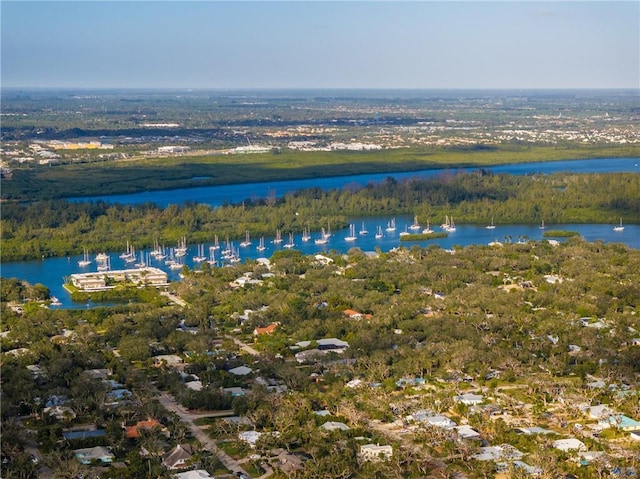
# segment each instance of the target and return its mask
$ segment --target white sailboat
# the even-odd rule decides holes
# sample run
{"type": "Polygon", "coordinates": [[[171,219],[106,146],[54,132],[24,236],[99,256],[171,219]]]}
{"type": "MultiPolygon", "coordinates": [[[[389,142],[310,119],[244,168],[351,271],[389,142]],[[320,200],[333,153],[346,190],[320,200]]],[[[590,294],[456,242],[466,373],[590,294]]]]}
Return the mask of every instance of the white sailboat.
{"type": "Polygon", "coordinates": [[[197,263],[205,261],[207,259],[204,252],[204,244],[200,244],[199,246],[198,244],[198,254],[193,257],[193,261],[197,263]]]}
{"type": "Polygon", "coordinates": [[[367,229],[366,228],[365,223],[363,220],[361,228],[359,232],[360,235],[367,235],[369,233],[367,229]]]}
{"type": "Polygon", "coordinates": [[[89,258],[89,256],[87,248],[84,248],[84,254],[83,259],[78,261],[78,265],[81,267],[85,267],[91,264],[92,262],[89,258]]]}
{"type": "Polygon", "coordinates": [[[422,231],[423,234],[430,234],[434,232],[430,227],[429,221],[427,219],[427,223],[426,228],[425,227],[422,231]]]}
{"type": "Polygon", "coordinates": [[[290,232],[289,237],[289,241],[284,245],[282,245],[286,248],[292,248],[296,246],[294,242],[293,234],[294,233],[290,232]]]}
{"type": "Polygon", "coordinates": [[[96,259],[98,263],[97,270],[100,271],[109,271],[110,269],[110,258],[107,254],[102,253],[98,255],[97,254],[96,259]]]}
{"type": "Polygon", "coordinates": [[[388,223],[386,229],[384,229],[388,232],[395,232],[396,230],[396,225],[395,218],[392,218],[388,223]]]}
{"type": "Polygon", "coordinates": [[[413,231],[420,230],[421,228],[420,223],[419,225],[417,215],[415,215],[413,224],[409,226],[409,229],[413,231]]]}
{"type": "Polygon", "coordinates": [[[310,240],[311,238],[310,231],[308,227],[304,227],[301,239],[304,242],[306,242],[310,240]]]}
{"type": "Polygon", "coordinates": [[[625,227],[624,227],[622,222],[622,218],[620,218],[620,222],[619,225],[614,227],[613,230],[619,232],[624,231],[625,227]]]}
{"type": "Polygon", "coordinates": [[[328,236],[327,236],[324,228],[322,228],[321,231],[321,237],[314,240],[314,243],[317,245],[322,245],[327,244],[328,240],[328,236]]]}
{"type": "Polygon", "coordinates": [[[246,232],[245,241],[241,242],[240,245],[242,247],[247,247],[251,245],[250,236],[248,229],[246,232]]]}
{"type": "Polygon", "coordinates": [[[259,244],[256,249],[261,252],[262,250],[263,252],[266,248],[264,244],[264,237],[261,237],[260,240],[259,244]]]}
{"type": "Polygon", "coordinates": [[[377,228],[377,230],[375,236],[376,239],[379,239],[383,237],[382,227],[378,225],[377,228]]]}
{"type": "Polygon", "coordinates": [[[545,229],[545,224],[543,219],[539,228],[540,229],[545,229]]]}
{"type": "Polygon", "coordinates": [[[175,253],[176,257],[182,257],[186,255],[187,251],[186,236],[183,236],[177,247],[175,249],[175,253]]]}
{"type": "Polygon", "coordinates": [[[140,254],[140,260],[137,264],[136,262],[135,265],[137,268],[144,268],[147,266],[147,262],[145,260],[143,251],[141,251],[140,254]]]}
{"type": "Polygon", "coordinates": [[[491,223],[484,228],[488,229],[495,229],[494,220],[492,216],[491,221],[491,223]]]}
{"type": "Polygon", "coordinates": [[[216,250],[220,249],[219,240],[217,235],[215,235],[214,238],[214,245],[210,248],[214,248],[212,249],[216,250]]]}
{"type": "Polygon", "coordinates": [[[130,255],[124,258],[125,263],[129,263],[127,264],[134,263],[136,260],[136,256],[135,249],[132,245],[129,250],[130,251],[130,255]]]}
{"type": "Polygon", "coordinates": [[[349,236],[345,237],[345,241],[350,242],[352,242],[356,240],[357,238],[355,234],[355,226],[354,224],[350,224],[350,231],[349,236]]]}
{"type": "Polygon", "coordinates": [[[279,229],[276,231],[276,235],[273,241],[273,243],[277,244],[282,242],[283,241],[282,239],[280,230],[279,229]]]}
{"type": "Polygon", "coordinates": [[[209,258],[207,261],[207,263],[211,265],[215,265],[216,263],[215,254],[215,250],[216,250],[214,246],[210,246],[209,249],[209,258]]]}
{"type": "Polygon", "coordinates": [[[122,259],[129,259],[133,256],[135,256],[135,253],[132,252],[132,248],[128,240],[127,242],[126,251],[119,255],[121,256],[118,256],[122,259]]]}
{"type": "Polygon", "coordinates": [[[449,218],[448,215],[445,217],[445,221],[441,226],[442,229],[448,232],[452,232],[456,230],[455,224],[453,220],[453,218],[449,218]]]}

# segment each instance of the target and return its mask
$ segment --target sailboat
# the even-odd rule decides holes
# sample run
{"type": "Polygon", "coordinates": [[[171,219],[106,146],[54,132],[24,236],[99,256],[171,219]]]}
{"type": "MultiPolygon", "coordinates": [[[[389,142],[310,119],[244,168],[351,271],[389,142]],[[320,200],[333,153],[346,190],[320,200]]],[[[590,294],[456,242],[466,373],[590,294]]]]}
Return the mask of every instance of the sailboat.
{"type": "Polygon", "coordinates": [[[539,229],[545,229],[545,224],[543,219],[541,222],[541,227],[540,225],[539,229]]]}
{"type": "Polygon", "coordinates": [[[198,253],[197,255],[193,257],[193,261],[197,263],[205,261],[207,259],[204,253],[204,244],[200,244],[199,246],[198,244],[198,253]]]}
{"type": "Polygon", "coordinates": [[[241,242],[240,245],[242,247],[247,247],[251,245],[250,236],[248,229],[246,232],[245,241],[241,242]]]}
{"type": "Polygon", "coordinates": [[[282,242],[283,241],[282,239],[280,230],[279,229],[276,231],[276,235],[273,241],[273,243],[277,244],[282,242]]]}
{"type": "Polygon", "coordinates": [[[360,235],[367,235],[369,233],[365,226],[365,222],[363,220],[361,228],[359,232],[360,235]]]}
{"type": "Polygon", "coordinates": [[[314,243],[318,245],[323,245],[327,243],[328,241],[328,237],[326,233],[324,228],[322,228],[321,231],[321,237],[317,239],[314,240],[314,243]]]}
{"type": "Polygon", "coordinates": [[[176,248],[175,249],[175,253],[176,257],[180,257],[185,256],[187,251],[186,236],[183,236],[183,237],[176,248]]]}
{"type": "Polygon", "coordinates": [[[349,236],[345,237],[345,241],[350,242],[352,242],[356,240],[357,238],[355,234],[355,226],[354,224],[350,224],[350,231],[349,236]]]}
{"type": "Polygon", "coordinates": [[[290,232],[289,237],[289,242],[284,245],[282,245],[286,248],[292,248],[296,246],[294,242],[293,234],[294,233],[290,232]]]}
{"type": "Polygon", "coordinates": [[[491,223],[484,228],[488,229],[495,229],[494,220],[492,216],[491,221],[491,223]]]}
{"type": "Polygon", "coordinates": [[[128,240],[127,242],[126,251],[119,255],[120,258],[125,260],[130,258],[135,255],[131,245],[130,244],[128,240]]]}
{"type": "Polygon", "coordinates": [[[256,249],[258,250],[256,251],[263,251],[267,248],[264,245],[264,237],[261,237],[260,240],[259,244],[256,249]]]}
{"type": "Polygon", "coordinates": [[[619,232],[624,231],[624,227],[625,228],[622,223],[622,218],[620,218],[620,222],[619,225],[614,227],[613,230],[619,232]]]}
{"type": "Polygon", "coordinates": [[[92,262],[89,258],[89,256],[87,248],[84,248],[84,256],[82,260],[78,261],[78,265],[81,267],[85,267],[91,264],[92,262]]]}
{"type": "Polygon", "coordinates": [[[133,263],[136,261],[135,250],[135,249],[132,245],[129,250],[130,254],[127,258],[126,256],[124,260],[126,263],[133,263]]]}
{"type": "Polygon", "coordinates": [[[215,250],[216,250],[220,249],[219,240],[217,235],[214,235],[214,244],[211,248],[215,250]]]}
{"type": "Polygon", "coordinates": [[[396,227],[395,218],[392,218],[388,223],[386,229],[387,232],[394,232],[396,231],[396,227]]]}
{"type": "Polygon", "coordinates": [[[101,253],[96,256],[96,259],[98,263],[97,270],[100,271],[106,271],[110,270],[110,256],[109,256],[104,253],[101,253]]]}
{"type": "Polygon", "coordinates": [[[145,260],[143,251],[141,251],[140,254],[140,260],[137,264],[136,262],[135,265],[137,268],[144,268],[147,266],[147,262],[145,260]]]}
{"type": "Polygon", "coordinates": [[[399,234],[402,238],[402,236],[406,236],[410,234],[406,225],[405,226],[405,230],[399,233],[401,234],[399,234]]]}
{"type": "Polygon", "coordinates": [[[415,215],[413,224],[409,226],[409,229],[414,231],[416,230],[420,230],[421,227],[418,221],[417,215],[415,215]]]}
{"type": "Polygon", "coordinates": [[[375,236],[376,239],[379,239],[383,237],[382,227],[378,225],[377,228],[377,230],[375,236]]]}
{"type": "Polygon", "coordinates": [[[216,250],[215,246],[210,246],[209,249],[209,258],[207,261],[207,263],[211,265],[215,265],[216,263],[215,254],[215,250],[216,250]]]}
{"type": "Polygon", "coordinates": [[[302,236],[301,238],[303,242],[306,242],[310,240],[311,238],[310,231],[308,227],[305,227],[303,230],[302,236]]]}
{"type": "Polygon", "coordinates": [[[456,230],[455,224],[452,217],[451,218],[447,216],[445,217],[445,221],[441,226],[442,229],[448,232],[452,232],[456,230]]]}
{"type": "Polygon", "coordinates": [[[427,223],[426,228],[425,227],[422,231],[423,234],[429,234],[433,233],[433,231],[430,227],[429,221],[427,219],[427,223]]]}

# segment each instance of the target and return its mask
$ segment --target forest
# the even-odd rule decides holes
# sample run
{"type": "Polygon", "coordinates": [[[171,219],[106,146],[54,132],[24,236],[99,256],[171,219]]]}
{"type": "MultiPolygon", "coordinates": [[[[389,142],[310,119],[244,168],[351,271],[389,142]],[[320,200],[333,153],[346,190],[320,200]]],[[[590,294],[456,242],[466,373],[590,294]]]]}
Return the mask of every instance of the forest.
{"type": "MultiPolygon", "coordinates": [[[[268,270],[253,261],[233,267],[185,271],[185,278],[171,289],[190,304],[186,309],[167,304],[134,304],[87,310],[50,310],[36,307],[17,315],[2,302],[3,322],[9,333],[1,339],[2,353],[27,347],[22,356],[3,355],[3,452],[16,460],[4,471],[7,477],[34,477],[19,459],[29,438],[9,418],[16,414],[29,415],[28,426],[35,430],[50,469],[61,477],[74,461],[67,455],[78,443],[59,441],[63,429],[78,424],[95,424],[107,433],[93,444],[108,444],[124,468],[105,467],[101,477],[144,477],[149,469],[155,477],[169,477],[160,465],[161,455],[139,456],[139,446],[162,451],[164,437],[152,431],[136,442],[124,437],[122,427],[153,416],[171,431],[170,443],[193,441],[176,420],[153,399],[166,391],[190,409],[230,409],[252,422],[250,428],[264,433],[279,431],[279,436],[265,436],[253,450],[237,440],[237,433],[248,429],[213,418],[202,419],[210,436],[233,456],[256,454],[269,459],[271,451],[284,450],[301,455],[306,466],[292,475],[276,470],[274,478],[451,477],[459,473],[471,478],[494,478],[494,465],[472,459],[480,444],[455,439],[452,433],[426,427],[403,435],[384,434],[379,426],[414,411],[427,408],[471,424],[491,444],[511,443],[527,454],[526,461],[552,476],[561,473],[587,479],[598,477],[599,466],[581,467],[548,446],[550,441],[519,436],[505,421],[454,403],[452,395],[478,389],[524,424],[536,424],[567,436],[581,416],[577,403],[606,404],[632,417],[640,416],[635,379],[640,372],[640,348],[632,344],[640,327],[636,313],[640,303],[640,253],[619,244],[590,243],[571,237],[556,247],[545,241],[490,247],[473,245],[450,252],[437,247],[404,249],[370,258],[355,248],[346,256],[331,254],[332,264],[322,265],[296,251],[283,251],[272,257],[271,277],[262,284],[244,288],[232,287],[232,279],[249,272],[257,276],[268,270]],[[341,338],[351,345],[343,355],[331,354],[306,366],[297,365],[291,345],[331,337],[341,338]],[[109,389],[81,371],[107,367],[117,382],[131,391],[132,399],[115,408],[104,406],[109,389]],[[362,463],[357,457],[360,436],[381,444],[392,443],[394,452],[392,461],[362,463]],[[40,414],[43,406],[37,397],[64,396],[75,416],[58,421],[40,414]],[[187,359],[183,375],[169,366],[153,367],[153,355],[176,354],[187,359]],[[318,430],[324,420],[312,411],[329,410],[331,420],[345,422],[351,429],[345,433],[318,430]],[[589,389],[593,377],[606,378],[609,383],[633,386],[625,396],[611,388],[589,389]],[[259,375],[286,387],[287,394],[269,393],[255,378],[259,375]],[[260,357],[242,355],[230,337],[253,343],[260,357]],[[276,333],[253,338],[255,327],[278,323],[276,333]],[[228,371],[248,363],[256,373],[238,378],[228,371]],[[204,386],[199,392],[185,386],[195,374],[204,386]],[[348,308],[371,316],[357,320],[344,315],[348,308]],[[402,385],[416,377],[425,381],[424,389],[402,385]],[[232,386],[246,392],[235,398],[221,391],[232,386]],[[346,385],[355,378],[372,386],[352,389],[346,385]],[[34,379],[26,365],[38,365],[41,374],[34,379]],[[191,335],[180,330],[181,323],[198,331],[191,335]],[[603,323],[603,328],[585,327],[585,321],[603,323]],[[243,319],[239,314],[248,309],[254,313],[243,319]],[[61,341],[63,330],[74,332],[61,341]],[[563,280],[548,282],[549,274],[563,280]],[[16,431],[8,440],[5,431],[16,431]]],[[[637,448],[618,439],[615,448],[606,438],[623,438],[613,432],[601,437],[580,436],[593,449],[607,453],[611,467],[637,466],[637,448]]],[[[201,464],[221,475],[225,470],[201,450],[201,464]]],[[[24,286],[9,281],[3,294],[12,295],[24,286]]]]}
{"type": "Polygon", "coordinates": [[[86,248],[92,251],[124,250],[128,241],[140,248],[149,248],[158,240],[161,244],[174,244],[185,235],[190,243],[211,242],[215,235],[233,240],[244,237],[247,230],[253,237],[272,236],[276,230],[300,232],[306,227],[317,230],[329,224],[336,229],[346,227],[350,216],[373,216],[404,214],[416,214],[421,223],[437,224],[447,215],[453,215],[458,223],[486,224],[493,217],[496,224],[537,223],[616,223],[621,216],[627,224],[640,222],[640,177],[635,174],[569,174],[519,176],[497,175],[481,170],[471,173],[457,174],[445,172],[429,179],[400,181],[390,178],[380,184],[337,190],[306,189],[278,198],[255,200],[249,198],[237,204],[214,208],[200,204],[171,205],[163,209],[152,204],[124,205],[101,202],[36,201],[28,203],[4,203],[2,218],[2,261],[10,261],[79,254],[86,248]]]}

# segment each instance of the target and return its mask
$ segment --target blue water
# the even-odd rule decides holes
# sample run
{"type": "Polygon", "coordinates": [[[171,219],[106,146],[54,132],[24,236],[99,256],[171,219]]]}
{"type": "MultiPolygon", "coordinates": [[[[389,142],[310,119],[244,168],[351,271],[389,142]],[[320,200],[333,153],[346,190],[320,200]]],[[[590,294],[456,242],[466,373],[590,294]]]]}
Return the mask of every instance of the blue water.
{"type": "MultiPolygon", "coordinates": [[[[152,202],[164,207],[170,204],[181,204],[187,201],[219,206],[225,203],[236,203],[248,198],[263,198],[272,195],[280,196],[303,188],[318,187],[326,190],[330,189],[365,185],[372,182],[380,182],[391,176],[398,180],[434,176],[450,170],[426,170],[414,172],[359,175],[301,180],[191,188],[133,194],[70,199],[76,201],[99,200],[129,204],[152,202]]],[[[312,232],[312,239],[303,243],[300,233],[294,236],[295,249],[307,254],[333,251],[345,253],[353,246],[369,252],[378,248],[385,252],[402,245],[408,248],[415,244],[421,246],[436,244],[448,249],[455,245],[486,244],[493,241],[517,241],[525,237],[532,240],[541,240],[543,231],[536,225],[503,225],[491,230],[475,225],[457,225],[457,230],[446,238],[417,242],[400,242],[400,233],[413,222],[413,216],[399,216],[396,221],[397,229],[395,233],[384,232],[384,237],[379,239],[374,237],[378,224],[384,230],[390,218],[350,218],[358,233],[364,220],[369,234],[365,236],[358,236],[355,242],[344,241],[350,230],[334,231],[327,245],[316,245],[313,240],[319,237],[319,232],[312,232]]],[[[85,308],[86,304],[74,304],[63,287],[64,277],[74,273],[95,271],[96,265],[95,260],[89,267],[81,268],[76,264],[82,256],[20,262],[2,263],[0,273],[2,277],[14,277],[46,285],[66,308],[85,308]]],[[[601,159],[531,163],[485,168],[494,172],[520,175],[533,174],[547,174],[559,172],[586,173],[640,172],[640,158],[607,158],[601,159]]],[[[613,232],[613,225],[591,224],[546,224],[547,229],[558,229],[576,231],[588,241],[621,242],[635,249],[640,249],[640,225],[626,225],[624,232],[613,232]]],[[[273,237],[265,238],[266,251],[260,252],[256,250],[260,238],[252,238],[252,246],[239,248],[241,260],[269,257],[276,251],[285,249],[283,245],[288,239],[288,232],[283,232],[284,243],[272,244],[273,237]]],[[[179,270],[171,270],[160,261],[154,260],[151,256],[149,265],[159,267],[167,272],[171,281],[179,280],[179,270]]],[[[108,252],[113,270],[126,268],[126,264],[119,257],[121,251],[108,252]]],[[[185,264],[194,269],[192,257],[197,253],[198,245],[190,245],[185,264]]],[[[204,247],[206,256],[212,243],[206,243],[204,247]]],[[[475,167],[454,171],[474,171],[475,167]]],[[[436,224],[430,226],[436,231],[440,231],[436,224]]],[[[216,253],[216,260],[220,259],[219,249],[216,253]]],[[[142,251],[144,256],[150,251],[142,251]]]]}
{"type": "MultiPolygon", "coordinates": [[[[394,234],[384,231],[389,218],[353,218],[349,221],[354,224],[357,234],[361,228],[363,220],[369,235],[357,235],[355,242],[348,242],[343,239],[349,234],[349,229],[334,231],[327,245],[316,245],[313,241],[321,235],[317,232],[312,232],[310,241],[302,242],[300,234],[294,235],[295,249],[307,254],[314,254],[332,251],[346,253],[350,248],[357,247],[364,251],[373,251],[378,248],[384,252],[399,246],[410,248],[413,244],[425,247],[431,244],[437,244],[444,248],[451,248],[456,245],[485,244],[494,241],[506,242],[508,236],[513,243],[521,239],[541,240],[543,232],[537,225],[497,225],[494,230],[488,230],[484,226],[472,225],[456,225],[457,229],[446,238],[414,242],[401,242],[399,233],[405,230],[413,221],[413,216],[397,216],[396,221],[397,229],[394,234]],[[382,226],[384,238],[375,239],[376,226],[382,226]]],[[[46,285],[61,302],[63,308],[86,308],[86,304],[74,304],[70,299],[70,295],[63,288],[64,277],[74,273],[96,271],[96,262],[85,268],[80,268],[77,263],[83,256],[68,257],[19,262],[2,263],[0,274],[4,277],[14,277],[46,285]]],[[[613,232],[613,225],[593,224],[546,224],[546,230],[557,229],[576,231],[584,238],[589,241],[621,242],[635,249],[640,249],[640,225],[625,225],[625,230],[621,232],[613,232]]],[[[259,253],[256,249],[260,238],[251,238],[253,245],[239,249],[241,260],[272,256],[275,251],[285,250],[283,245],[288,241],[289,233],[283,232],[284,243],[272,244],[273,237],[265,238],[265,251],[259,253]]],[[[151,256],[150,265],[166,270],[171,281],[179,281],[179,270],[171,270],[161,261],[154,260],[151,256]]],[[[123,269],[127,266],[119,256],[122,251],[109,252],[112,270],[123,269]]],[[[200,268],[191,258],[198,253],[198,245],[191,244],[184,263],[191,268],[200,268]]],[[[207,256],[212,242],[204,245],[207,256]]],[[[438,225],[430,225],[434,231],[441,231],[438,225]]],[[[219,249],[216,253],[216,260],[220,259],[219,249]]]]}
{"type": "MultiPolygon", "coordinates": [[[[478,167],[450,170],[434,169],[400,173],[388,173],[357,175],[272,182],[199,187],[147,192],[132,194],[69,198],[70,201],[95,201],[100,200],[113,203],[136,204],[151,202],[163,207],[173,204],[182,204],[190,202],[215,206],[232,203],[238,203],[245,199],[258,199],[272,196],[280,197],[301,189],[314,187],[326,190],[348,187],[362,187],[368,184],[381,182],[390,177],[400,180],[411,178],[425,178],[449,172],[470,172],[478,169],[478,167]]],[[[538,174],[548,174],[561,172],[586,173],[640,172],[640,158],[603,158],[599,159],[526,163],[482,168],[498,174],[502,173],[519,175],[538,174]]]]}

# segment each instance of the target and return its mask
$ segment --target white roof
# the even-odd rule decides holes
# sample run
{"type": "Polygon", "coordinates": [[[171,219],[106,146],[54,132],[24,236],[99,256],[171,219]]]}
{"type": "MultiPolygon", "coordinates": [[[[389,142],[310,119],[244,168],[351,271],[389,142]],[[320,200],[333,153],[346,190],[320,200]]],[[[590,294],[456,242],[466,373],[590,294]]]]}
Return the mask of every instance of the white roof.
{"type": "Polygon", "coordinates": [[[208,479],[213,477],[205,470],[193,470],[175,474],[174,477],[176,479],[208,479]]]}
{"type": "Polygon", "coordinates": [[[229,370],[228,372],[235,375],[242,376],[252,373],[252,369],[246,366],[240,366],[229,370]]]}
{"type": "Polygon", "coordinates": [[[337,430],[349,430],[350,428],[345,424],[341,422],[330,421],[325,423],[320,426],[322,428],[330,431],[337,430]]]}
{"type": "Polygon", "coordinates": [[[564,451],[575,450],[580,451],[584,451],[587,449],[584,443],[579,440],[575,438],[569,438],[565,439],[557,440],[553,442],[553,446],[557,449],[564,451]]]}

